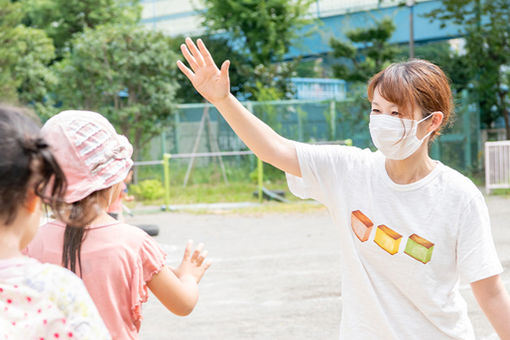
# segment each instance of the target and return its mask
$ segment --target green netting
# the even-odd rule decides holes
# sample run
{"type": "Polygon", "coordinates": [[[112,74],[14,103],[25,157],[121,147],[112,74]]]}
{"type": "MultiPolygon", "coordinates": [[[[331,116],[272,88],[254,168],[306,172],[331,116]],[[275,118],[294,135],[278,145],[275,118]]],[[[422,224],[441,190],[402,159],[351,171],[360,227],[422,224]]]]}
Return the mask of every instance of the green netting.
{"type": "MultiPolygon", "coordinates": [[[[353,145],[363,148],[373,148],[368,127],[370,105],[367,101],[361,98],[341,101],[301,101],[297,100],[268,102],[248,102],[244,104],[247,108],[282,135],[288,138],[304,142],[337,141],[352,139],[353,145]]],[[[173,122],[165,128],[162,134],[154,138],[142,153],[144,161],[162,159],[163,153],[180,154],[192,152],[196,143],[196,152],[237,151],[247,150],[246,146],[236,135],[214,107],[208,104],[185,104],[180,106],[173,122]],[[197,144],[197,138],[202,124],[201,137],[197,144]],[[210,118],[202,122],[204,114],[210,118]]],[[[479,120],[479,115],[476,104],[471,103],[467,95],[463,94],[456,101],[456,119],[431,146],[431,156],[466,174],[481,169],[481,146],[479,120]]],[[[227,175],[236,178],[246,178],[257,165],[254,156],[230,156],[221,158],[227,175]]],[[[200,173],[200,168],[205,168],[201,175],[195,174],[194,183],[224,177],[218,174],[220,163],[217,157],[196,158],[194,165],[194,172],[200,173]],[[216,170],[208,172],[211,167],[216,170]]],[[[182,180],[190,159],[171,159],[171,165],[175,175],[173,179],[177,181],[182,180]]]]}

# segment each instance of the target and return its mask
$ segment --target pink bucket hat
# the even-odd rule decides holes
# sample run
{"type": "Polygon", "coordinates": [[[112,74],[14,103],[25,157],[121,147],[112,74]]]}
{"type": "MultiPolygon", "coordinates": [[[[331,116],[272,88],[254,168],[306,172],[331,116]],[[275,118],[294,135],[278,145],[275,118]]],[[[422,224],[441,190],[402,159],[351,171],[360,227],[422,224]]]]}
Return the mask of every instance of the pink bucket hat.
{"type": "Polygon", "coordinates": [[[41,130],[42,135],[49,145],[66,177],[68,186],[64,199],[66,203],[72,203],[81,200],[96,191],[108,188],[124,180],[133,164],[131,158],[133,149],[127,138],[116,133],[115,129],[108,120],[98,113],[89,111],[70,110],[61,112],[48,120],[41,130]]]}

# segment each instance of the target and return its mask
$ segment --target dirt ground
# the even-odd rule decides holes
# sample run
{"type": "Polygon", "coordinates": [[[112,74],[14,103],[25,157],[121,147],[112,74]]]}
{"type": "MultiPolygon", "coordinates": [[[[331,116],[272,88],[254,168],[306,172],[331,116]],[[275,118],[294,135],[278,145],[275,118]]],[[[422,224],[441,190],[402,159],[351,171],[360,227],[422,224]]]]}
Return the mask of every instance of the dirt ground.
{"type": "MultiPolygon", "coordinates": [[[[341,274],[339,267],[338,235],[326,210],[304,214],[273,214],[255,215],[221,214],[197,215],[185,213],[163,213],[137,216],[127,219],[132,224],[152,223],[160,226],[160,235],[155,238],[168,254],[168,265],[176,266],[180,261],[185,244],[188,239],[205,243],[213,263],[200,285],[201,296],[198,304],[190,316],[182,318],[171,314],[152,295],[144,307],[140,339],[145,340],[171,339],[186,340],[275,339],[282,340],[337,339],[342,305],[340,286],[341,274]]],[[[492,196],[487,199],[493,226],[493,233],[499,255],[505,270],[502,276],[510,293],[510,198],[492,196]]],[[[462,286],[462,292],[468,302],[470,316],[479,339],[498,339],[476,303],[469,286],[462,286]]]]}

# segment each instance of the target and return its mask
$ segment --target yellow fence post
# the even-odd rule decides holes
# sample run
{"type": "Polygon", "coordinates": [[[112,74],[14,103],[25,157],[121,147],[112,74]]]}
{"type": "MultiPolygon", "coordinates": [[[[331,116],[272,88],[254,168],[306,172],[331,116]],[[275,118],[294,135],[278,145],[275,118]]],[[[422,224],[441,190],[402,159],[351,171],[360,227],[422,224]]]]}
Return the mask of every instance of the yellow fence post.
{"type": "Polygon", "coordinates": [[[164,198],[165,210],[169,211],[170,199],[170,172],[169,161],[171,157],[171,154],[165,153],[164,152],[163,158],[164,178],[164,186],[165,194],[164,198]]]}
{"type": "Polygon", "coordinates": [[[262,202],[263,198],[263,163],[261,159],[257,157],[257,167],[258,187],[258,196],[259,202],[262,202]]]}

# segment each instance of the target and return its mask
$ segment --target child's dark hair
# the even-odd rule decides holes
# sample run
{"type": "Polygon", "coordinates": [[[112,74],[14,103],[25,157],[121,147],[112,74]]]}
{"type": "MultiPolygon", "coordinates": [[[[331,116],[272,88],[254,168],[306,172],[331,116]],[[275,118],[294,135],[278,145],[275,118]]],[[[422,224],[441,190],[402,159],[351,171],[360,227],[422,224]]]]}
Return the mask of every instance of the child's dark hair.
{"type": "Polygon", "coordinates": [[[98,201],[110,188],[105,189],[94,192],[80,201],[75,202],[67,206],[68,216],[65,222],[67,223],[64,234],[62,257],[62,265],[81,277],[82,272],[81,255],[81,247],[86,235],[86,231],[85,226],[97,217],[98,213],[98,201]],[[78,260],[78,266],[75,264],[78,260]],[[78,274],[78,267],[80,271],[78,274]]]}
{"type": "Polygon", "coordinates": [[[52,206],[58,206],[58,202],[61,202],[66,188],[65,176],[52,154],[47,143],[40,137],[40,128],[36,116],[26,110],[0,104],[0,219],[5,225],[9,225],[15,220],[19,208],[25,201],[30,190],[52,206]]]}

